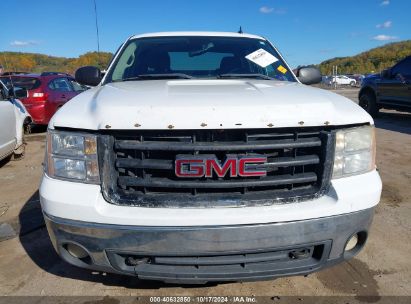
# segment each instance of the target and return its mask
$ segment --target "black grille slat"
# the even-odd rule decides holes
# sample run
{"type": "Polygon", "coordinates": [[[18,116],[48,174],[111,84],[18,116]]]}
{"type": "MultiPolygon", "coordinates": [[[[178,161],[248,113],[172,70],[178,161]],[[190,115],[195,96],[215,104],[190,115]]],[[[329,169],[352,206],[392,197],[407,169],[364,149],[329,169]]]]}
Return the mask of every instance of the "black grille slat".
{"type": "Polygon", "coordinates": [[[124,186],[150,187],[167,188],[194,188],[203,189],[207,188],[212,189],[241,188],[239,187],[262,187],[284,185],[292,183],[308,183],[317,181],[317,177],[315,173],[304,173],[306,174],[285,175],[269,177],[262,179],[217,180],[213,181],[212,180],[196,181],[187,180],[177,181],[165,178],[138,178],[123,176],[119,177],[118,181],[119,185],[124,186]]]}
{"type": "MultiPolygon", "coordinates": [[[[288,132],[290,133],[271,133],[251,134],[247,134],[247,140],[254,140],[262,138],[277,138],[275,139],[282,138],[295,138],[296,134],[297,133],[288,132]]],[[[302,134],[306,137],[312,137],[312,136],[316,137],[318,136],[318,132],[304,132],[304,134],[302,134]]]]}
{"type": "Polygon", "coordinates": [[[283,149],[286,148],[313,147],[321,146],[321,140],[318,138],[303,138],[298,140],[288,139],[284,139],[273,141],[262,140],[257,142],[249,142],[245,143],[233,142],[214,142],[210,143],[206,142],[186,143],[182,142],[168,142],[146,141],[143,142],[127,140],[120,140],[115,142],[115,148],[126,150],[135,150],[148,151],[152,150],[171,151],[184,151],[188,152],[193,151],[228,151],[232,150],[236,151],[253,150],[283,149]]]}
{"type": "Polygon", "coordinates": [[[174,169],[173,161],[171,160],[153,159],[146,159],[142,160],[138,159],[132,159],[126,158],[128,159],[117,159],[116,162],[116,167],[119,168],[126,168],[153,169],[170,170],[174,169]]]}
{"type": "Polygon", "coordinates": [[[334,149],[335,132],[308,127],[296,129],[200,130],[151,130],[129,131],[107,131],[105,135],[99,137],[101,154],[100,158],[103,194],[107,201],[115,204],[154,207],[201,207],[270,205],[274,203],[295,202],[320,196],[328,189],[334,149]],[[268,158],[265,164],[248,164],[248,170],[266,170],[267,176],[251,177],[231,176],[217,177],[214,172],[212,177],[184,178],[175,176],[175,159],[185,157],[214,158],[222,165],[229,155],[233,157],[254,156],[262,156],[268,158]]]}
{"type": "Polygon", "coordinates": [[[313,164],[317,164],[321,161],[317,155],[307,155],[307,156],[285,157],[280,158],[268,159],[268,161],[266,164],[256,165],[256,168],[267,169],[274,167],[300,166],[313,164]]]}

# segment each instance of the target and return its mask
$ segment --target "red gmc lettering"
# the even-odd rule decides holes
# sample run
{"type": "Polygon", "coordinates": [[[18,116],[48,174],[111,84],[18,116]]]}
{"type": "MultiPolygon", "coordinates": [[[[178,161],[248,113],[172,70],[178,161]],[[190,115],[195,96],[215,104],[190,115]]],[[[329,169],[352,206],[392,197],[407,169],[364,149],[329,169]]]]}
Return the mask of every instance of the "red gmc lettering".
{"type": "Polygon", "coordinates": [[[268,158],[264,157],[255,157],[253,158],[241,158],[239,161],[239,166],[238,164],[239,170],[239,176],[246,177],[251,177],[266,176],[267,171],[263,170],[252,170],[247,167],[247,165],[254,164],[262,163],[266,163],[268,158]]]}
{"type": "Polygon", "coordinates": [[[228,173],[230,177],[251,177],[266,176],[266,170],[257,170],[254,165],[254,169],[252,165],[263,164],[267,162],[267,158],[265,157],[254,156],[250,157],[244,156],[240,158],[236,157],[228,157],[223,164],[220,164],[219,159],[211,157],[194,159],[192,158],[185,159],[181,158],[176,159],[175,164],[175,173],[177,177],[190,177],[194,178],[205,177],[213,177],[214,174],[219,177],[225,177],[228,173]]]}
{"type": "Polygon", "coordinates": [[[203,177],[204,175],[204,161],[201,159],[177,159],[175,162],[175,173],[177,177],[203,177]]]}
{"type": "Polygon", "coordinates": [[[217,159],[206,159],[206,172],[205,177],[212,177],[213,175],[213,171],[215,172],[218,177],[222,177],[226,176],[227,172],[230,171],[230,176],[234,177],[237,176],[237,159],[235,158],[227,158],[227,159],[221,167],[217,159]]]}

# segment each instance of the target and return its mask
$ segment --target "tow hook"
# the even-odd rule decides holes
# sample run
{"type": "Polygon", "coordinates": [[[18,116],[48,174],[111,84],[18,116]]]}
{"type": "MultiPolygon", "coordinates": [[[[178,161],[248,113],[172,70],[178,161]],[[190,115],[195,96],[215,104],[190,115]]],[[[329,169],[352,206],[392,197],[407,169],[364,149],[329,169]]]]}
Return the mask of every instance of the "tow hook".
{"type": "Polygon", "coordinates": [[[129,266],[138,266],[138,265],[150,263],[150,259],[149,258],[137,257],[130,256],[126,258],[125,263],[129,266]]]}
{"type": "Polygon", "coordinates": [[[289,257],[292,259],[304,259],[310,257],[310,249],[305,248],[305,249],[291,251],[289,254],[289,257]]]}

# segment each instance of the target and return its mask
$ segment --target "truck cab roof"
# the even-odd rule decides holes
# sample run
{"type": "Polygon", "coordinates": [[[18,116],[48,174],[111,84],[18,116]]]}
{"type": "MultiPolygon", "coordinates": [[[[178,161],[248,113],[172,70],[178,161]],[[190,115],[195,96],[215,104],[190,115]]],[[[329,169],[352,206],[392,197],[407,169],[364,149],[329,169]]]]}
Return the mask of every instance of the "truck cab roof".
{"type": "Polygon", "coordinates": [[[200,31],[178,31],[174,32],[159,32],[140,34],[134,35],[129,38],[132,39],[138,38],[155,37],[163,37],[186,36],[200,36],[208,37],[206,36],[221,37],[237,37],[257,39],[266,40],[266,39],[260,36],[245,33],[227,32],[200,31]]]}

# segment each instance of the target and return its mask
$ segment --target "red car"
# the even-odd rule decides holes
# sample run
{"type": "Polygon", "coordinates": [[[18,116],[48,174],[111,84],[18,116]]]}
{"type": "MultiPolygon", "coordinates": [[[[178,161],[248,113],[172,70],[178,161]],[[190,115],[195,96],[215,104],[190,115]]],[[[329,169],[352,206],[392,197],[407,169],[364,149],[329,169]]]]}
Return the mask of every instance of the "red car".
{"type": "Polygon", "coordinates": [[[8,87],[10,87],[12,83],[15,87],[21,87],[27,89],[28,93],[28,97],[21,100],[32,117],[34,124],[43,125],[47,125],[54,114],[57,110],[72,98],[88,88],[79,84],[78,84],[71,75],[62,73],[52,72],[45,72],[41,74],[11,73],[7,75],[0,76],[1,81],[8,87]]]}

